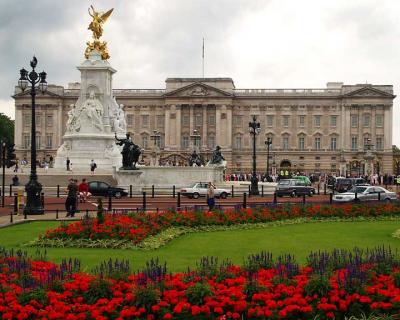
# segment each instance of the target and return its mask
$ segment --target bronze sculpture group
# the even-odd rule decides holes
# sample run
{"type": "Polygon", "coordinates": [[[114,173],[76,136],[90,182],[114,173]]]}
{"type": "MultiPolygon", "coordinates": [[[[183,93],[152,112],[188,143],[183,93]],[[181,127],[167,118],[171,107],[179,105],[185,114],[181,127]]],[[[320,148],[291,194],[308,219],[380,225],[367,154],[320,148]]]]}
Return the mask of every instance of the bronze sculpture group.
{"type": "Polygon", "coordinates": [[[126,138],[120,139],[118,138],[116,134],[115,133],[116,144],[122,146],[123,146],[121,153],[122,155],[122,168],[120,169],[129,170],[137,170],[136,165],[138,163],[141,152],[140,147],[133,142],[130,136],[130,133],[126,133],[126,138]]]}

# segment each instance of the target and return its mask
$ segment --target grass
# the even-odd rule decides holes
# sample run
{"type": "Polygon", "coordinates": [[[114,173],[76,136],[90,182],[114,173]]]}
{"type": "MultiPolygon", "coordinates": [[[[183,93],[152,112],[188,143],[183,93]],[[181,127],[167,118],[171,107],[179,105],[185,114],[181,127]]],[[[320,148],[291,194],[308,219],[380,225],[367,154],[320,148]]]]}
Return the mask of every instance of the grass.
{"type": "MultiPolygon", "coordinates": [[[[202,256],[209,255],[217,256],[221,259],[230,258],[235,264],[241,264],[247,255],[265,250],[272,252],[274,256],[284,253],[293,253],[299,262],[304,262],[309,252],[322,249],[345,248],[351,249],[355,246],[365,248],[380,245],[391,246],[392,249],[400,249],[400,239],[393,238],[391,235],[395,230],[400,229],[400,221],[365,221],[361,222],[326,222],[281,226],[262,229],[208,232],[203,232],[186,235],[174,240],[160,249],[153,251],[71,248],[47,248],[47,255],[49,260],[59,262],[64,258],[79,258],[82,262],[83,269],[87,271],[102,261],[111,258],[128,259],[134,271],[143,266],[146,261],[153,257],[158,257],[162,263],[166,260],[170,271],[184,271],[189,266],[193,266],[202,256]]],[[[10,248],[16,248],[43,233],[46,229],[58,226],[60,222],[33,222],[0,229],[0,245],[10,248]]],[[[37,248],[23,248],[29,252],[34,253],[37,248]]]]}

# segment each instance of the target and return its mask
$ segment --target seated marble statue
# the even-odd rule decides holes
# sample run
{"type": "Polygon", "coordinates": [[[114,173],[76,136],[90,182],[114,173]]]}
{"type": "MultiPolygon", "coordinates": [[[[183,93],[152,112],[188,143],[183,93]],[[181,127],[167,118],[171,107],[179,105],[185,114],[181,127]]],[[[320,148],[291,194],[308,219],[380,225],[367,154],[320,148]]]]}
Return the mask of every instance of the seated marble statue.
{"type": "Polygon", "coordinates": [[[89,97],[85,102],[80,109],[80,119],[83,126],[90,126],[95,128],[99,130],[99,131],[103,131],[103,123],[102,119],[103,115],[103,108],[99,100],[95,98],[94,91],[91,91],[89,97]]]}
{"type": "Polygon", "coordinates": [[[225,159],[222,155],[220,150],[221,150],[220,146],[217,145],[214,151],[210,161],[209,160],[209,164],[215,164],[213,165],[223,164],[223,162],[225,159]]]}

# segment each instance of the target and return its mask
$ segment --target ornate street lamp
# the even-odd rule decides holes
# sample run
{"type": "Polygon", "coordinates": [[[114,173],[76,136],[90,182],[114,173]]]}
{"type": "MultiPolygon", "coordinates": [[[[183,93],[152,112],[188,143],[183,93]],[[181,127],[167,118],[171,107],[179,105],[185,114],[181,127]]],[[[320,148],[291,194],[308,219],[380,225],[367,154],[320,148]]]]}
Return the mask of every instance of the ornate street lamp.
{"type": "Polygon", "coordinates": [[[6,206],[5,205],[5,176],[6,158],[6,143],[5,141],[1,141],[1,149],[2,153],[1,157],[2,167],[2,185],[1,189],[2,207],[6,206]]]}
{"type": "Polygon", "coordinates": [[[257,135],[261,132],[260,123],[256,121],[256,117],[257,116],[253,115],[253,121],[249,123],[249,132],[253,137],[253,170],[251,180],[251,185],[250,194],[253,195],[257,195],[259,194],[258,185],[258,180],[256,172],[256,135],[257,135]]]}
{"type": "Polygon", "coordinates": [[[30,91],[32,108],[31,117],[31,167],[30,180],[25,186],[25,190],[27,194],[27,201],[24,210],[24,214],[43,214],[44,212],[40,196],[41,194],[42,186],[38,181],[36,170],[36,135],[35,102],[36,90],[38,89],[43,93],[47,90],[46,73],[43,71],[38,74],[35,70],[37,63],[35,55],[30,63],[32,71],[28,73],[28,71],[24,69],[20,69],[20,78],[18,82],[20,90],[25,91],[30,83],[30,91]]]}
{"type": "Polygon", "coordinates": [[[272,144],[272,138],[270,137],[269,136],[265,142],[266,147],[267,145],[267,164],[266,173],[267,181],[268,181],[270,176],[269,165],[269,155],[270,147],[272,144]]]}

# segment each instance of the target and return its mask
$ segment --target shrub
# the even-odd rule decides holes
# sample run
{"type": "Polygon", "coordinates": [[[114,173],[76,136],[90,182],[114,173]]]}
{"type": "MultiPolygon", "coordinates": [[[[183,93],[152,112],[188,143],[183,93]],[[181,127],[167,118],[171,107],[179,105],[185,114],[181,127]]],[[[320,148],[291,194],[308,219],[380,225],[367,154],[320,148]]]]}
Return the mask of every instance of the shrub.
{"type": "Polygon", "coordinates": [[[111,299],[113,295],[113,292],[111,288],[111,284],[108,280],[104,280],[104,279],[99,278],[94,280],[90,283],[89,288],[86,292],[84,292],[83,296],[85,300],[88,304],[92,304],[96,303],[97,300],[102,298],[111,299]]]}
{"type": "Polygon", "coordinates": [[[208,296],[213,296],[210,285],[205,282],[197,282],[196,284],[186,289],[185,294],[187,298],[188,302],[194,305],[200,305],[204,303],[204,298],[208,296]]]}

